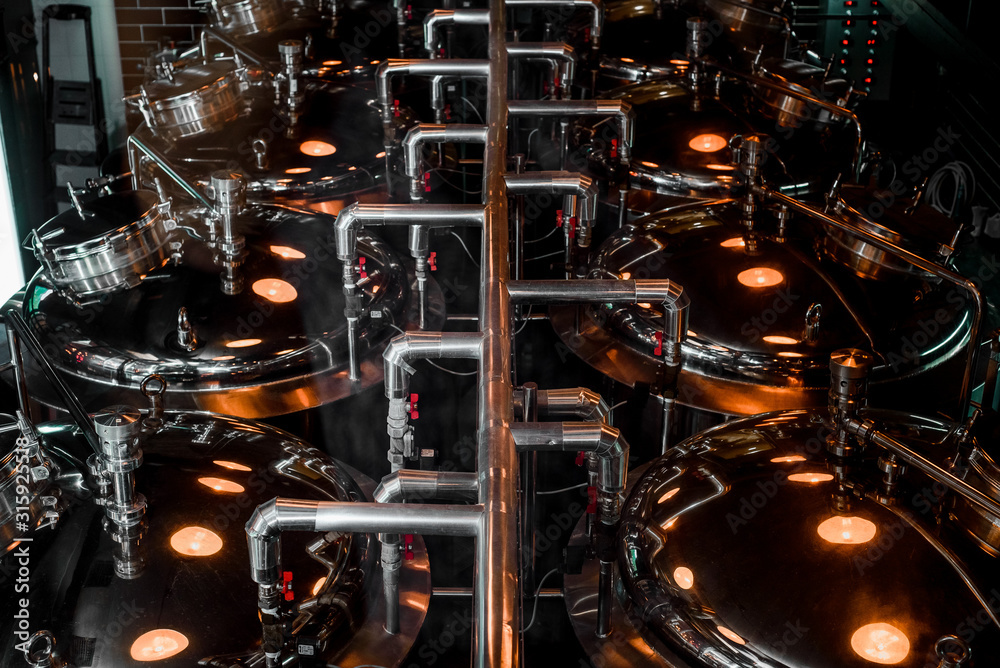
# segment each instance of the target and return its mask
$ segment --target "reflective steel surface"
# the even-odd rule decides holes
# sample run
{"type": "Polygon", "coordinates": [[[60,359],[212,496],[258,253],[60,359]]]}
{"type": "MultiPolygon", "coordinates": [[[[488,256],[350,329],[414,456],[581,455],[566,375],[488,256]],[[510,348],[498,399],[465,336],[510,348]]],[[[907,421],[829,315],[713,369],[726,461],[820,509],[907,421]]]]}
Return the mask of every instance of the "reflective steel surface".
{"type": "Polygon", "coordinates": [[[148,191],[126,191],[100,197],[82,204],[80,210],[72,208],[58,215],[34,231],[31,237],[33,250],[53,285],[74,299],[125,289],[136,285],[146,274],[163,266],[169,258],[168,240],[169,234],[156,194],[148,191]]]}
{"type": "Polygon", "coordinates": [[[169,140],[201,135],[219,130],[244,112],[246,105],[243,94],[240,75],[230,61],[213,61],[203,64],[199,63],[189,64],[171,73],[169,77],[161,77],[141,86],[139,105],[145,119],[156,133],[169,140]]]}
{"type": "MultiPolygon", "coordinates": [[[[262,424],[203,415],[167,412],[161,429],[140,439],[144,462],[136,472],[136,490],[149,500],[143,523],[127,537],[106,528],[104,510],[78,480],[61,480],[59,529],[32,532],[30,587],[30,628],[52,630],[61,659],[82,667],[228,665],[259,654],[260,624],[256,612],[257,589],[250,577],[244,525],[256,505],[277,496],[344,501],[365,501],[373,486],[370,481],[357,482],[343,466],[289,434],[262,424]],[[120,560],[127,557],[139,573],[129,580],[116,575],[120,560]]],[[[359,653],[382,666],[397,666],[406,654],[426,611],[430,585],[425,551],[417,539],[414,559],[404,566],[401,633],[393,638],[382,630],[381,581],[377,569],[378,543],[370,534],[301,534],[284,537],[282,570],[291,575],[286,599],[299,605],[294,627],[300,643],[314,643],[315,655],[327,661],[356,661],[359,653]]],[[[67,470],[75,468],[72,453],[81,453],[80,440],[69,425],[49,423],[40,427],[44,444],[67,470]]],[[[15,665],[22,660],[8,614],[4,614],[3,665],[15,665]]]]}
{"type": "MultiPolygon", "coordinates": [[[[906,476],[894,492],[885,493],[872,454],[845,467],[825,456],[825,410],[769,413],[728,424],[690,438],[650,466],[626,500],[620,532],[619,566],[628,613],[657,641],[676,651],[686,661],[698,666],[855,667],[886,665],[921,668],[935,657],[935,643],[944,635],[958,635],[987,666],[1000,649],[996,615],[996,560],[965,537],[938,502],[943,492],[921,475],[906,476]]],[[[883,412],[869,412],[868,416],[923,453],[943,463],[954,448],[945,443],[955,425],[883,412]]]]}
{"type": "MultiPolygon", "coordinates": [[[[294,117],[264,100],[255,103],[253,109],[209,135],[165,144],[149,138],[178,172],[191,181],[206,187],[215,169],[239,170],[248,180],[248,198],[253,201],[267,202],[276,201],[314,202],[348,197],[381,184],[385,181],[386,153],[383,128],[372,92],[360,88],[315,81],[306,84],[306,101],[294,117]]],[[[144,181],[151,187],[153,173],[143,174],[144,181]]],[[[410,115],[403,108],[399,121],[404,123],[410,115]]],[[[140,129],[138,137],[148,134],[140,129]]]]}
{"type": "MultiPolygon", "coordinates": [[[[358,344],[363,354],[361,383],[351,383],[347,377],[346,321],[332,225],[324,218],[277,206],[253,207],[239,219],[237,230],[246,236],[246,257],[235,271],[244,285],[239,294],[225,295],[220,286],[220,269],[210,248],[189,240],[182,264],[168,266],[148,276],[139,286],[80,309],[60,295],[42,272],[34,277],[26,289],[22,312],[67,380],[91,402],[117,401],[131,393],[133,402],[146,403],[137,393],[141,379],[154,372],[168,380],[167,405],[176,408],[197,408],[250,417],[278,415],[322,404],[381,381],[383,367],[380,352],[388,340],[407,327],[410,284],[398,255],[374,236],[362,236],[360,244],[366,277],[360,282],[366,308],[358,344]],[[185,349],[178,335],[178,311],[184,307],[196,340],[194,351],[185,349]]],[[[442,311],[432,299],[432,315],[439,323],[442,311]]]]}
{"type": "MultiPolygon", "coordinates": [[[[685,206],[665,214],[651,214],[618,231],[602,245],[591,264],[591,278],[668,278],[681,284],[691,298],[690,330],[685,341],[678,399],[684,405],[730,414],[745,415],[777,409],[824,404],[830,352],[843,347],[860,347],[873,351],[878,359],[874,380],[904,392],[907,380],[961,356],[970,329],[970,305],[950,287],[916,277],[893,281],[864,280],[840,265],[821,258],[813,247],[817,231],[807,220],[793,218],[784,237],[777,237],[771,222],[757,228],[754,252],[749,252],[737,204],[722,202],[685,206]]],[[[622,383],[657,383],[661,365],[655,354],[663,314],[655,303],[634,306],[590,308],[578,319],[573,308],[553,310],[553,326],[570,349],[597,369],[622,383]]]]}

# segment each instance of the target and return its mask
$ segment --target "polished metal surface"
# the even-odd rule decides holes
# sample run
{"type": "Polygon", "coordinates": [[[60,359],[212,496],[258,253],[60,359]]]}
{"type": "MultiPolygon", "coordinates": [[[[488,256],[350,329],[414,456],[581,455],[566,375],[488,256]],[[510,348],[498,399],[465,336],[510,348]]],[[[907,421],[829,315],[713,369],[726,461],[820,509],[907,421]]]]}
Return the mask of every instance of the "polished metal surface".
{"type": "Polygon", "coordinates": [[[71,208],[58,215],[34,231],[31,236],[32,249],[51,284],[72,300],[89,301],[95,296],[136,287],[147,274],[160,268],[168,261],[170,232],[167,216],[161,209],[156,194],[148,191],[126,191],[99,197],[81,205],[80,209],[71,208]]]}
{"type": "Polygon", "coordinates": [[[209,7],[209,24],[216,28],[235,37],[245,37],[271,31],[281,23],[284,9],[282,0],[211,0],[209,7]]]}
{"type": "Polygon", "coordinates": [[[709,18],[719,21],[724,28],[727,39],[737,50],[737,55],[742,55],[749,60],[763,48],[765,55],[784,55],[787,40],[792,36],[789,20],[782,13],[785,1],[763,0],[700,0],[709,18]]]}
{"type": "Polygon", "coordinates": [[[193,63],[174,71],[171,65],[166,65],[168,74],[142,85],[137,102],[145,120],[156,133],[167,140],[175,140],[187,137],[193,137],[220,130],[244,112],[247,103],[243,95],[243,83],[239,72],[229,61],[214,61],[203,64],[193,63]]]}
{"type": "MultiPolygon", "coordinates": [[[[203,188],[208,187],[210,174],[217,169],[240,170],[248,181],[248,198],[255,202],[280,202],[313,206],[332,214],[364,193],[364,197],[385,197],[374,190],[386,181],[386,150],[383,126],[370,92],[362,88],[311,80],[304,85],[305,100],[292,118],[285,110],[268,102],[255,104],[251,110],[209,135],[168,143],[159,142],[141,128],[135,136],[150,143],[182,177],[203,188]]],[[[142,173],[143,184],[151,188],[159,169],[149,163],[142,173]]],[[[411,122],[412,113],[404,107],[397,109],[392,121],[401,125],[411,122]]]]}
{"type": "MultiPolygon", "coordinates": [[[[803,667],[893,665],[922,668],[940,637],[960,633],[978,657],[993,657],[1000,649],[1000,634],[991,601],[996,583],[994,558],[959,531],[939,501],[945,493],[915,471],[898,490],[883,493],[873,451],[845,466],[824,453],[824,437],[831,432],[823,410],[770,413],[730,423],[689,439],[652,465],[633,488],[624,508],[618,564],[622,578],[623,607],[652,643],[660,642],[692,665],[803,667]],[[975,633],[966,632],[968,618],[983,618],[975,633]]],[[[885,412],[869,412],[865,417],[877,420],[895,437],[943,465],[953,452],[955,424],[885,412]]],[[[661,658],[660,665],[688,665],[661,658]]]]}
{"type": "MultiPolygon", "coordinates": [[[[835,104],[845,105],[852,89],[851,84],[843,79],[827,79],[823,69],[797,61],[773,59],[763,63],[757,74],[772,83],[798,93],[813,96],[818,95],[835,104]]],[[[842,118],[831,114],[824,108],[814,109],[804,99],[782,92],[778,87],[753,87],[754,92],[769,109],[769,113],[776,121],[778,127],[794,128],[806,123],[820,125],[827,125],[842,118]]]]}
{"type": "MultiPolygon", "coordinates": [[[[886,208],[877,201],[870,190],[855,186],[841,188],[840,195],[842,202],[837,205],[842,215],[861,228],[891,243],[908,249],[935,263],[945,264],[953,251],[952,244],[959,227],[952,219],[926,205],[910,213],[902,203],[886,208]]],[[[839,230],[829,229],[823,248],[831,257],[849,267],[861,276],[878,279],[903,275],[926,274],[925,270],[839,230]]]]}
{"type": "MultiPolygon", "coordinates": [[[[738,207],[731,201],[691,205],[663,215],[649,215],[615,233],[599,250],[591,265],[592,278],[668,278],[683,285],[691,300],[690,330],[682,348],[683,363],[677,400],[683,405],[734,415],[746,415],[778,409],[825,404],[829,353],[842,347],[859,346],[871,349],[878,358],[873,380],[877,387],[904,392],[910,380],[962,356],[971,328],[973,312],[966,300],[954,300],[950,286],[917,278],[887,282],[862,279],[839,265],[822,259],[812,248],[817,229],[804,219],[794,219],[781,243],[775,240],[773,222],[758,228],[754,251],[749,253],[738,207]],[[806,335],[807,315],[814,304],[822,304],[822,316],[812,341],[806,335]],[[940,312],[942,316],[935,330],[920,324],[940,312]],[[758,286],[753,276],[766,276],[767,285],[758,286]]],[[[552,323],[568,348],[596,368],[622,383],[657,383],[658,360],[654,354],[662,313],[656,304],[642,302],[636,306],[591,308],[578,318],[574,309],[554,310],[552,323]]]]}
{"type": "MultiPolygon", "coordinates": [[[[248,417],[273,416],[323,404],[382,381],[381,351],[398,327],[406,330],[411,316],[409,279],[397,255],[379,239],[362,235],[359,248],[364,261],[359,288],[367,311],[361,321],[359,344],[363,359],[360,385],[347,378],[347,345],[339,271],[330,221],[325,218],[277,206],[259,206],[237,219],[237,231],[246,237],[246,257],[235,270],[245,287],[236,295],[226,295],[220,287],[220,269],[210,248],[188,240],[183,262],[154,272],[140,285],[80,310],[57,292],[43,273],[30,281],[24,301],[24,316],[70,384],[91,402],[116,402],[125,397],[143,406],[138,384],[152,372],[167,379],[167,405],[178,408],[195,408],[248,417]],[[199,344],[191,352],[178,342],[177,313],[183,307],[199,344]]],[[[440,299],[432,284],[430,313],[436,323],[442,316],[440,299]]]]}
{"type": "MultiPolygon", "coordinates": [[[[281,494],[351,503],[365,501],[374,485],[288,433],[261,424],[200,414],[166,412],[162,429],[141,438],[145,462],[136,472],[136,489],[150,499],[150,508],[127,549],[120,535],[101,526],[104,512],[78,480],[63,480],[58,532],[44,529],[31,532],[30,630],[51,629],[63,660],[99,668],[155,664],[160,666],[229,665],[259,656],[259,623],[255,615],[256,589],[246,576],[249,566],[243,525],[257,503],[281,494]],[[138,565],[138,573],[129,579],[114,574],[124,552],[138,565]]],[[[358,665],[364,661],[386,667],[399,665],[414,641],[429,603],[430,583],[426,553],[419,538],[413,542],[413,557],[402,571],[401,632],[393,636],[381,630],[384,617],[374,535],[329,534],[315,537],[286,537],[282,567],[288,575],[286,600],[295,610],[293,629],[300,645],[312,645],[314,656],[343,665],[358,665]]],[[[69,454],[83,450],[71,426],[53,423],[40,426],[43,442],[68,470],[74,464],[69,454]]],[[[4,614],[4,661],[22,655],[13,647],[22,641],[4,614]]]]}

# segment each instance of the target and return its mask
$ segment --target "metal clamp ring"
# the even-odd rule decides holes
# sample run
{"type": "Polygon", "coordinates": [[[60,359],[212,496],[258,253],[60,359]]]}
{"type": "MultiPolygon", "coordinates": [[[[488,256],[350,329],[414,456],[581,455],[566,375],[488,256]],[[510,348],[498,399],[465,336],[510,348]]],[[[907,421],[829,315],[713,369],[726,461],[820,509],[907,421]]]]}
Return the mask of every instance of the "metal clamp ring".
{"type": "Polygon", "coordinates": [[[150,398],[154,396],[162,396],[165,392],[167,384],[166,380],[158,374],[151,374],[143,379],[140,385],[140,390],[146,398],[150,398]],[[149,386],[152,381],[158,381],[160,384],[159,388],[155,390],[150,390],[149,386]]]}
{"type": "Polygon", "coordinates": [[[42,630],[33,634],[24,646],[24,652],[27,662],[33,666],[37,667],[44,666],[50,666],[55,644],[55,640],[53,634],[47,630],[42,630]],[[38,647],[40,643],[45,643],[38,647]]]}
{"type": "Polygon", "coordinates": [[[945,665],[950,665],[959,666],[970,658],[971,651],[966,642],[954,635],[946,635],[939,638],[935,645],[935,651],[938,657],[946,661],[945,665]],[[958,652],[952,649],[957,647],[958,652]]]}

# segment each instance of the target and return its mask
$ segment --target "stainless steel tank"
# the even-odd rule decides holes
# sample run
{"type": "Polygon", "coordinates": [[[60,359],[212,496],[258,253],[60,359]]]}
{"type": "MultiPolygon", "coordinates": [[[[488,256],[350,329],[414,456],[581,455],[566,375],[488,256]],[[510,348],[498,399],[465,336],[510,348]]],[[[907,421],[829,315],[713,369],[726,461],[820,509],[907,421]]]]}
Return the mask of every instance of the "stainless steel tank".
{"type": "MultiPolygon", "coordinates": [[[[768,181],[785,192],[802,194],[823,191],[838,173],[850,173],[855,146],[854,137],[844,141],[844,133],[855,133],[838,123],[817,131],[811,126],[779,128],[773,109],[753,98],[749,82],[735,80],[726,82],[718,91],[703,84],[697,91],[684,79],[691,65],[682,60],[672,67],[674,73],[661,76],[659,80],[633,84],[606,93],[601,97],[628,102],[635,115],[635,134],[627,180],[628,187],[666,195],[693,198],[708,198],[728,195],[738,185],[729,142],[734,135],[763,130],[773,134],[762,169],[768,181]],[[770,115],[761,114],[757,108],[765,108],[770,115]]],[[[578,162],[603,175],[614,175],[617,159],[612,141],[615,137],[606,124],[577,123],[576,134],[578,162]]],[[[641,63],[623,63],[619,60],[612,69],[619,76],[643,77],[649,68],[641,63]]]]}
{"type": "MultiPolygon", "coordinates": [[[[277,496],[347,502],[368,500],[374,485],[290,434],[260,423],[193,413],[165,412],[154,426],[128,406],[97,413],[94,425],[102,442],[120,438],[129,454],[113,469],[131,471],[139,511],[137,523],[122,521],[116,494],[104,486],[93,454],[85,467],[79,459],[91,451],[74,424],[50,423],[37,427],[41,450],[52,475],[48,481],[49,511],[58,516],[53,527],[17,531],[18,542],[5,558],[5,566],[30,563],[21,596],[4,596],[2,666],[25,665],[25,647],[34,660],[99,668],[141,665],[184,666],[201,665],[225,666],[260,655],[261,625],[257,615],[257,587],[251,578],[244,524],[258,505],[277,496]]],[[[283,537],[284,600],[297,611],[293,633],[302,652],[326,663],[399,665],[416,636],[429,602],[430,582],[426,553],[419,538],[412,544],[414,557],[402,570],[401,632],[393,636],[385,632],[377,542],[371,534],[300,534],[283,537]]]]}
{"type": "MultiPolygon", "coordinates": [[[[106,292],[84,305],[58,286],[44,269],[34,276],[25,288],[21,312],[53,362],[89,406],[126,401],[143,403],[139,383],[149,374],[159,374],[168,382],[167,405],[177,408],[193,408],[246,417],[276,416],[324,404],[382,382],[381,352],[388,340],[407,328],[412,316],[410,280],[399,256],[378,238],[363,233],[358,241],[362,275],[360,286],[364,309],[360,332],[361,379],[355,383],[348,379],[348,346],[340,264],[337,260],[332,219],[277,205],[254,205],[233,217],[231,237],[198,210],[182,210],[172,221],[174,262],[146,274],[138,284],[126,290],[106,292]]],[[[440,299],[431,292],[431,320],[441,319],[440,299]]],[[[43,394],[40,399],[58,404],[43,394]]]]}
{"type": "MultiPolygon", "coordinates": [[[[936,481],[869,446],[855,458],[841,459],[827,453],[827,444],[836,431],[825,409],[774,412],[739,420],[691,437],[636,475],[624,507],[617,554],[618,581],[610,636],[594,636],[596,565],[588,563],[580,575],[566,577],[566,603],[577,634],[595,665],[688,668],[739,666],[862,668],[883,665],[917,668],[960,665],[964,668],[992,665],[1000,649],[995,551],[987,551],[966,535],[968,526],[951,508],[965,501],[936,481]]],[[[884,432],[945,469],[959,474],[971,443],[962,441],[960,425],[888,411],[861,411],[861,417],[875,420],[884,432]]]]}
{"type": "MultiPolygon", "coordinates": [[[[208,186],[211,173],[218,169],[239,170],[248,181],[248,196],[251,201],[264,202],[280,201],[297,205],[313,206],[334,214],[345,204],[361,198],[380,197],[377,189],[384,185],[386,168],[385,132],[373,94],[365,89],[319,81],[308,81],[300,91],[301,99],[294,110],[277,103],[260,88],[244,94],[248,108],[236,118],[211,131],[177,139],[163,133],[155,123],[140,128],[133,137],[153,149],[183,178],[203,189],[208,186]]],[[[139,174],[143,186],[154,188],[154,178],[159,177],[162,185],[175,192],[173,183],[153,161],[144,156],[139,174]]],[[[410,120],[410,113],[404,108],[395,120],[404,125],[410,120]]]]}
{"type": "MultiPolygon", "coordinates": [[[[591,260],[591,278],[669,279],[680,284],[691,298],[690,330],[683,346],[677,401],[685,406],[721,414],[747,415],[787,408],[824,404],[829,377],[827,361],[832,351],[849,345],[873,351],[878,359],[873,376],[873,394],[892,407],[908,405],[943,411],[946,402],[919,389],[951,379],[957,386],[974,316],[972,302],[963,291],[926,273],[895,274],[891,280],[874,280],[825,255],[826,233],[802,216],[783,223],[770,215],[750,233],[741,221],[741,203],[724,200],[681,206],[642,218],[614,233],[591,260]]],[[[565,345],[593,367],[628,387],[642,382],[656,388],[663,366],[655,353],[663,317],[658,304],[554,309],[551,322],[565,345]]]]}

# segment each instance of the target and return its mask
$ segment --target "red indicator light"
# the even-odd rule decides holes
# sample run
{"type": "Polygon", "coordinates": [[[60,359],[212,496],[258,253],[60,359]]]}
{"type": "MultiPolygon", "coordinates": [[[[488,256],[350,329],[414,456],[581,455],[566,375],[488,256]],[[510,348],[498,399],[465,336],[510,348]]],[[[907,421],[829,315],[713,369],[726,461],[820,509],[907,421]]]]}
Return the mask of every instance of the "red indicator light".
{"type": "Polygon", "coordinates": [[[873,83],[873,78],[871,77],[867,77],[863,80],[865,84],[869,84],[873,83]]]}
{"type": "Polygon", "coordinates": [[[844,5],[846,7],[852,7],[856,4],[855,0],[845,0],[844,5]]]}
{"type": "Polygon", "coordinates": [[[843,21],[843,26],[846,27],[851,27],[853,24],[853,20],[848,19],[843,21]]]}
{"type": "Polygon", "coordinates": [[[878,20],[872,20],[871,23],[872,26],[877,26],[878,24],[878,20]]]}
{"type": "Polygon", "coordinates": [[[842,43],[843,46],[848,46],[851,44],[851,40],[849,39],[843,39],[841,43],[842,43]]]}

